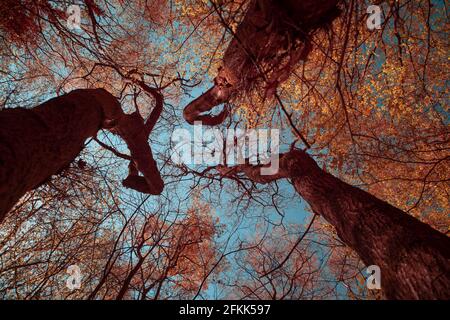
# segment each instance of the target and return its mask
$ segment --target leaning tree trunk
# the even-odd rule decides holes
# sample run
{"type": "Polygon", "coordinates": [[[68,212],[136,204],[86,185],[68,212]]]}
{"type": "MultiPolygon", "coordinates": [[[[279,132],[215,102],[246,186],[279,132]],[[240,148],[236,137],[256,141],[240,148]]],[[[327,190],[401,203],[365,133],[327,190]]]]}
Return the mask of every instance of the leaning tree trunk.
{"type": "Polygon", "coordinates": [[[128,144],[131,154],[129,159],[132,163],[129,176],[123,182],[125,186],[147,193],[158,194],[162,191],[163,183],[151,154],[147,139],[150,130],[145,130],[143,121],[139,118],[137,113],[129,115],[123,113],[119,103],[110,93],[102,89],[86,89],[73,91],[70,93],[50,100],[32,109],[14,108],[0,111],[0,223],[4,218],[6,214],[25,193],[39,186],[66,167],[75,159],[82,149],[87,138],[95,136],[99,129],[106,128],[121,136],[128,144]],[[144,177],[138,176],[138,170],[143,173],[144,177]]]}
{"type": "Polygon", "coordinates": [[[303,151],[293,150],[281,157],[279,172],[273,176],[264,176],[260,174],[260,167],[243,165],[233,168],[218,168],[225,175],[238,171],[243,171],[254,181],[264,183],[281,178],[291,179],[296,190],[311,207],[314,212],[321,215],[334,226],[340,239],[355,251],[366,265],[378,265],[381,270],[381,287],[387,299],[450,299],[450,238],[415,218],[366,192],[342,181],[321,169],[312,158],[303,151]]]}
{"type": "MultiPolygon", "coordinates": [[[[225,107],[220,114],[215,116],[208,113],[213,107],[229,101],[232,97],[251,90],[256,87],[263,87],[267,97],[273,96],[277,87],[287,79],[299,62],[306,59],[311,49],[310,39],[310,33],[319,28],[326,28],[340,13],[338,6],[339,0],[251,0],[244,17],[234,33],[228,25],[227,29],[234,35],[224,54],[219,72],[214,80],[214,86],[196,99],[192,101],[184,108],[183,115],[186,121],[192,124],[196,121],[201,121],[205,125],[216,125],[222,123],[228,115],[228,111],[225,107]]],[[[214,9],[220,14],[219,8],[213,3],[214,9]]],[[[225,19],[221,16],[221,22],[226,25],[225,19]]]]}

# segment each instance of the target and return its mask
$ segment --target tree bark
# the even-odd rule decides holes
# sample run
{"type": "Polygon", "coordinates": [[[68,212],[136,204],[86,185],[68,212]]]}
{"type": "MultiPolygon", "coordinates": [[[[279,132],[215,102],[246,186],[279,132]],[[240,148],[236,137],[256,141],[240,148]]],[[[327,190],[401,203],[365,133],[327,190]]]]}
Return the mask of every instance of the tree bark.
{"type": "Polygon", "coordinates": [[[242,170],[249,178],[260,183],[266,183],[281,178],[291,179],[296,191],[311,207],[314,212],[322,216],[334,226],[340,239],[355,251],[366,265],[378,265],[381,270],[381,285],[384,295],[389,299],[450,299],[450,238],[399,209],[360,189],[347,184],[321,169],[311,157],[303,151],[293,150],[280,158],[280,168],[278,174],[273,176],[261,176],[259,166],[243,165],[232,168],[218,168],[225,175],[242,170]]]}
{"type": "Polygon", "coordinates": [[[124,138],[130,149],[132,162],[130,174],[124,181],[124,185],[131,188],[136,187],[139,191],[154,194],[162,193],[163,184],[147,141],[149,131],[144,129],[144,122],[139,120],[136,113],[130,115],[124,114],[118,101],[104,89],[84,89],[72,91],[68,94],[54,98],[32,109],[17,108],[7,109],[0,111],[0,222],[25,193],[39,186],[66,167],[75,159],[82,149],[86,139],[96,135],[99,129],[103,128],[108,129],[124,138]],[[143,173],[144,177],[139,177],[136,168],[143,173]]]}

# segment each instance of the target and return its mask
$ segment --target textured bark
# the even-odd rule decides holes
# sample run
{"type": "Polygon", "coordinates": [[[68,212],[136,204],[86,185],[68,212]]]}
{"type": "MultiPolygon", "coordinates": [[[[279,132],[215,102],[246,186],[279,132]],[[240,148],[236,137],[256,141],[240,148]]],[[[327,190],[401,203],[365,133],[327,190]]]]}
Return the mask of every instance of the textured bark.
{"type": "Polygon", "coordinates": [[[248,91],[258,84],[263,83],[266,89],[266,96],[273,95],[278,85],[287,79],[299,61],[305,60],[310,50],[309,35],[315,29],[325,27],[335,19],[339,13],[337,6],[338,0],[305,0],[301,1],[287,0],[251,0],[244,18],[238,27],[224,55],[219,73],[214,80],[214,86],[184,108],[184,117],[187,122],[201,121],[206,125],[215,125],[222,122],[227,114],[225,110],[217,116],[201,113],[209,111],[215,106],[228,101],[235,95],[242,91],[248,91]]]}
{"type": "Polygon", "coordinates": [[[381,270],[381,286],[387,299],[450,299],[450,238],[415,218],[366,192],[342,181],[321,169],[309,155],[299,150],[293,150],[281,157],[279,174],[272,176],[260,176],[260,167],[245,165],[232,168],[218,168],[224,176],[240,171],[256,182],[267,183],[276,179],[290,178],[296,190],[311,207],[315,213],[322,215],[328,222],[334,226],[340,239],[355,251],[366,265],[378,265],[381,270]]]}
{"type": "Polygon", "coordinates": [[[128,177],[124,181],[125,186],[138,189],[138,191],[155,194],[161,193],[163,184],[147,141],[149,131],[144,129],[144,123],[135,114],[129,115],[123,113],[119,103],[111,94],[102,89],[74,90],[70,93],[50,100],[32,109],[15,108],[0,111],[0,223],[4,218],[6,214],[25,193],[41,185],[53,175],[57,174],[71,163],[81,151],[87,138],[95,136],[100,128],[106,128],[121,136],[129,146],[133,163],[128,177]],[[138,176],[138,170],[143,173],[144,177],[138,176]]]}

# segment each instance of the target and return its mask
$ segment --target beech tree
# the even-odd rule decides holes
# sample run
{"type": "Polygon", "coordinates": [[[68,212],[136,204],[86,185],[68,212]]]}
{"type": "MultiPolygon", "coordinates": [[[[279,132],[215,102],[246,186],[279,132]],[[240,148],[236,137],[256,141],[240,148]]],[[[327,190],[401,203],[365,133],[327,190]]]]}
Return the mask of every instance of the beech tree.
{"type": "Polygon", "coordinates": [[[312,158],[302,151],[298,150],[293,150],[281,157],[279,174],[270,176],[265,176],[260,174],[261,167],[248,165],[237,166],[230,169],[221,167],[219,171],[226,176],[241,171],[253,181],[260,183],[267,183],[275,179],[286,178],[290,179],[299,195],[308,202],[314,212],[322,216],[335,227],[339,238],[357,252],[366,265],[378,265],[386,282],[384,289],[387,297],[393,299],[430,299],[435,298],[446,299],[449,279],[448,264],[450,242],[448,237],[398,209],[360,189],[351,186],[319,168],[312,158]]]}

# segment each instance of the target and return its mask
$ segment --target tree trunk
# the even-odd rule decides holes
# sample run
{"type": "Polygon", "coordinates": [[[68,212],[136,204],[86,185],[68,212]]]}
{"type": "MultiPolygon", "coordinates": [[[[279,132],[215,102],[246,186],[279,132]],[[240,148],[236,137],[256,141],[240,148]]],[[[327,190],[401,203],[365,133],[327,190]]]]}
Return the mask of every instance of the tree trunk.
{"type": "Polygon", "coordinates": [[[66,167],[75,159],[82,149],[87,138],[95,136],[100,128],[108,129],[122,137],[130,148],[131,156],[126,159],[131,161],[130,174],[124,181],[124,185],[142,192],[157,194],[162,193],[163,183],[152,156],[150,147],[147,140],[151,130],[146,128],[143,120],[138,118],[138,113],[130,114],[124,114],[118,101],[104,89],[85,89],[72,91],[68,94],[54,98],[32,109],[14,108],[0,111],[0,223],[4,218],[6,214],[25,193],[39,186],[66,167]],[[138,176],[138,171],[144,174],[144,177],[138,176]]]}
{"type": "MultiPolygon", "coordinates": [[[[311,207],[314,212],[322,216],[334,226],[340,239],[355,251],[366,265],[378,265],[381,270],[381,287],[387,299],[450,299],[450,238],[415,218],[366,192],[342,181],[321,169],[312,158],[303,151],[293,150],[281,157],[279,173],[274,176],[261,176],[259,167],[244,165],[237,169],[243,171],[254,181],[264,183],[281,178],[290,178],[296,190],[311,207]]],[[[228,174],[230,169],[219,168],[224,175],[228,174]]]]}

